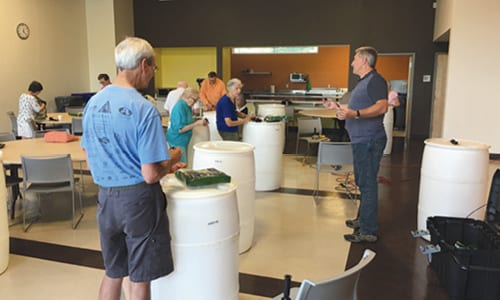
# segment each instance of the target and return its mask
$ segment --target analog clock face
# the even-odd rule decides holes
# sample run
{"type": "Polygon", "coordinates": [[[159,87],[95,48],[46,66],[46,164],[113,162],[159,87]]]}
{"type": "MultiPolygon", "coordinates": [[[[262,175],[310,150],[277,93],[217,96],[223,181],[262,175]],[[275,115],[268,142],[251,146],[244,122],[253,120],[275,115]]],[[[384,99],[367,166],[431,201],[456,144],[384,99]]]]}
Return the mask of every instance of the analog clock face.
{"type": "Polygon", "coordinates": [[[23,23],[19,23],[17,26],[16,31],[19,38],[24,40],[28,38],[30,34],[30,30],[27,24],[23,23]]]}

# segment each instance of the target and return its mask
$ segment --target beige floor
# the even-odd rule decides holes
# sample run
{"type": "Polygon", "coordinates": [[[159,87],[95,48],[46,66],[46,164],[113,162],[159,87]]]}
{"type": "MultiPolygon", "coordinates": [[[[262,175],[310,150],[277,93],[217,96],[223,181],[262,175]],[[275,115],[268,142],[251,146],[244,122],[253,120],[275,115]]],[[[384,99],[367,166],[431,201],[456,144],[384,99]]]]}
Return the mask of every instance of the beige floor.
{"type": "MultiPolygon", "coordinates": [[[[350,231],[343,225],[345,219],[353,217],[357,209],[355,202],[331,196],[322,198],[316,206],[311,196],[271,192],[257,192],[256,205],[255,235],[252,248],[240,256],[239,271],[245,273],[280,278],[286,273],[293,274],[293,280],[300,281],[305,278],[320,279],[343,271],[349,249],[349,243],[343,241],[343,234],[350,231]]],[[[9,267],[0,277],[0,298],[5,300],[18,299],[95,299],[103,271],[89,268],[14,255],[10,255],[9,267]]],[[[69,220],[62,217],[60,221],[42,221],[33,225],[27,233],[22,231],[22,225],[14,225],[9,229],[12,237],[42,241],[64,245],[100,250],[95,215],[95,205],[88,205],[85,210],[86,214],[77,230],[70,230],[69,220]]],[[[288,188],[313,189],[314,169],[309,166],[302,166],[301,161],[292,155],[285,155],[283,166],[283,187],[288,188]]],[[[320,190],[333,191],[335,176],[330,174],[320,174],[320,190]]],[[[93,190],[87,182],[86,203],[92,203],[93,190]]],[[[240,299],[265,299],[260,297],[240,293],[240,299]]]]}

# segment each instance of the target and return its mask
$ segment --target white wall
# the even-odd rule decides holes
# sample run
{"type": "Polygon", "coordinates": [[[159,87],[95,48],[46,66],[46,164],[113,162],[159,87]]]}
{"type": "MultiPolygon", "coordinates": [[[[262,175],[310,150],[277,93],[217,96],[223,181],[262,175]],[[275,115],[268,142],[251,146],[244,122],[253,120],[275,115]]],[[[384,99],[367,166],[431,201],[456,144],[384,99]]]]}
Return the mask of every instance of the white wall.
{"type": "Polygon", "coordinates": [[[88,68],[89,70],[88,77],[90,84],[90,91],[98,91],[100,88],[97,78],[98,74],[103,73],[107,73],[113,82],[116,74],[116,70],[114,60],[115,36],[114,0],[86,0],[86,12],[88,39],[88,68]]]}
{"type": "Polygon", "coordinates": [[[21,93],[27,90],[29,83],[33,80],[39,80],[45,88],[40,97],[48,101],[49,109],[55,109],[54,97],[60,95],[66,95],[76,91],[87,91],[89,86],[86,21],[85,16],[85,0],[17,0],[15,1],[0,1],[0,35],[2,39],[2,46],[0,52],[0,81],[2,85],[2,94],[0,101],[2,108],[0,115],[0,131],[10,131],[10,123],[5,112],[12,109],[17,115],[18,107],[18,98],[21,93]],[[20,40],[16,34],[16,25],[22,21],[30,25],[31,33],[30,39],[20,40]]]}
{"type": "Polygon", "coordinates": [[[452,16],[452,12],[454,0],[437,0],[437,5],[435,15],[434,33],[433,40],[448,40],[449,37],[448,34],[451,27],[452,16]]]}
{"type": "Polygon", "coordinates": [[[490,153],[500,153],[500,94],[498,90],[500,83],[500,61],[498,57],[498,49],[500,49],[500,36],[497,31],[500,26],[500,0],[482,0],[480,1],[455,1],[453,5],[450,42],[449,47],[448,75],[446,93],[443,130],[443,138],[453,137],[476,140],[491,145],[490,153]]]}

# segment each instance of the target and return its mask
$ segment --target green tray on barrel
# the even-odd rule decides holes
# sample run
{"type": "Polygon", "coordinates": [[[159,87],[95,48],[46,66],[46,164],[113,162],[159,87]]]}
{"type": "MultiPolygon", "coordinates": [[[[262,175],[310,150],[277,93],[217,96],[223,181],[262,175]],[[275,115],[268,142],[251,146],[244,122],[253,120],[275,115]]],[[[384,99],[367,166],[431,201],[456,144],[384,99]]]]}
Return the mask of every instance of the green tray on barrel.
{"type": "Polygon", "coordinates": [[[221,183],[228,183],[231,181],[231,177],[223,172],[218,170],[214,168],[208,168],[206,169],[195,170],[189,169],[180,169],[176,171],[175,175],[177,179],[178,179],[186,185],[192,187],[196,187],[209,185],[221,183]]]}

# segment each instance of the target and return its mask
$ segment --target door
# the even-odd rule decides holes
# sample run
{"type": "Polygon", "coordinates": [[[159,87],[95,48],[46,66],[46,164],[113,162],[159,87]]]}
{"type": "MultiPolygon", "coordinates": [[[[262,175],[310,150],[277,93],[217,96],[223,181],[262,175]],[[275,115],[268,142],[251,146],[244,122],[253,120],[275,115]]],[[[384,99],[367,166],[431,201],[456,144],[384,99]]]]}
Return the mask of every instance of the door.
{"type": "Polygon", "coordinates": [[[412,93],[414,66],[415,53],[379,53],[378,59],[376,67],[378,72],[390,83],[392,83],[394,89],[398,92],[401,104],[400,106],[394,109],[394,122],[393,137],[405,137],[405,144],[410,136],[410,132],[412,99],[412,93]]]}

